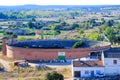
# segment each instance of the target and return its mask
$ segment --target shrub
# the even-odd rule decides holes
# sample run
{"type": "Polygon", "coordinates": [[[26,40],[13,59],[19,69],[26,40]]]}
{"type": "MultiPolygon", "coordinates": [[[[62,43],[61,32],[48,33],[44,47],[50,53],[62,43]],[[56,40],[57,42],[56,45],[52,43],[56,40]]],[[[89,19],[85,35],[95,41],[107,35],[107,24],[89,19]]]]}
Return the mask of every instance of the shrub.
{"type": "Polygon", "coordinates": [[[46,80],[64,80],[64,79],[63,75],[56,72],[57,71],[52,71],[54,72],[48,73],[46,75],[46,80]]]}
{"type": "Polygon", "coordinates": [[[73,46],[73,48],[78,48],[84,45],[84,42],[80,41],[76,42],[73,46]]]}

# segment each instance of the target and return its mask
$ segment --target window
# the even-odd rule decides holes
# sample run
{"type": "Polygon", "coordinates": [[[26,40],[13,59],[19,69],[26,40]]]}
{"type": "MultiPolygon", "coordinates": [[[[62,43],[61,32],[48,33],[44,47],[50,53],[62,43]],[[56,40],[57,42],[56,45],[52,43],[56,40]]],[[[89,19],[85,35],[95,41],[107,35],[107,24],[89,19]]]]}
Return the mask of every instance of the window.
{"type": "Polygon", "coordinates": [[[117,64],[117,60],[113,60],[113,64],[117,64]]]}
{"type": "Polygon", "coordinates": [[[79,71],[74,71],[74,77],[80,77],[81,76],[81,72],[79,71]]]}
{"type": "Polygon", "coordinates": [[[87,70],[86,69],[85,74],[89,74],[89,71],[87,70]]]}

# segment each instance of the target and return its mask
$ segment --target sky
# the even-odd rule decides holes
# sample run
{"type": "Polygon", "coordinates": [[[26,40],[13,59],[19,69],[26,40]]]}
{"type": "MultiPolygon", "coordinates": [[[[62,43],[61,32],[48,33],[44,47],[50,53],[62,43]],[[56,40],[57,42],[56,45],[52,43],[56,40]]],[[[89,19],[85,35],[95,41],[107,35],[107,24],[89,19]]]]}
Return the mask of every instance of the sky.
{"type": "Polygon", "coordinates": [[[0,0],[0,6],[6,5],[4,6],[8,5],[6,6],[15,5],[22,5],[29,4],[44,5],[120,5],[120,0],[0,0]]]}

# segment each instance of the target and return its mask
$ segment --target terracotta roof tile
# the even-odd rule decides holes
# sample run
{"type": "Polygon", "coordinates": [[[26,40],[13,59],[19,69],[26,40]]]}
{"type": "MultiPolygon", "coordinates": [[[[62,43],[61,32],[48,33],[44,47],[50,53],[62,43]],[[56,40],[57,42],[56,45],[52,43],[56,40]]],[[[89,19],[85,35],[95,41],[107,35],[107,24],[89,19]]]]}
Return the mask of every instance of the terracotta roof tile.
{"type": "Polygon", "coordinates": [[[103,67],[103,61],[73,61],[73,67],[103,67]]]}

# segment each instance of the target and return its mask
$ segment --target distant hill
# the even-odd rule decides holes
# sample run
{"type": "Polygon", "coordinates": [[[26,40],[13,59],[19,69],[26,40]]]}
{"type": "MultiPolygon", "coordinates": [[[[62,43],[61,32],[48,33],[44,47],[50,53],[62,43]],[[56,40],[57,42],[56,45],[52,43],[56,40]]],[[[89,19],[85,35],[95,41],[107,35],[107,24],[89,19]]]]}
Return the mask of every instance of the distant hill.
{"type": "Polygon", "coordinates": [[[62,8],[70,10],[68,9],[74,9],[79,8],[77,9],[82,8],[95,8],[108,7],[118,7],[119,6],[120,8],[120,5],[21,5],[19,6],[0,6],[0,11],[4,11],[17,10],[17,11],[22,10],[32,10],[30,9],[35,10],[45,10],[58,9],[62,9],[62,8]]]}

